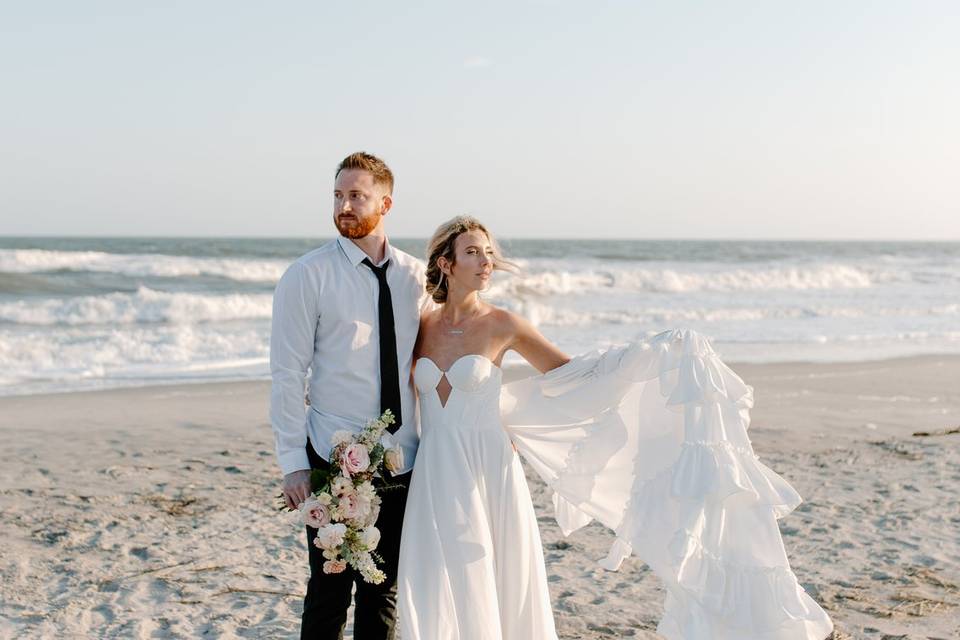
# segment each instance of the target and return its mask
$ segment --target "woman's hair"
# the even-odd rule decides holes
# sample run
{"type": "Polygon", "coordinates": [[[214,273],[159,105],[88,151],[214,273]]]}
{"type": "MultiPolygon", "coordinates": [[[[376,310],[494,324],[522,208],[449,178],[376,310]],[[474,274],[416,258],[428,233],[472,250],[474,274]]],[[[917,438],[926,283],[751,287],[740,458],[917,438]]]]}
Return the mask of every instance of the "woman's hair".
{"type": "Polygon", "coordinates": [[[427,253],[426,290],[436,303],[443,303],[447,300],[448,284],[447,279],[442,272],[438,263],[439,257],[444,257],[450,265],[455,264],[455,246],[457,237],[466,232],[477,230],[482,231],[487,237],[493,250],[493,270],[516,270],[516,265],[504,259],[498,244],[490,232],[477,219],[467,216],[457,216],[439,226],[428,243],[427,253]]]}

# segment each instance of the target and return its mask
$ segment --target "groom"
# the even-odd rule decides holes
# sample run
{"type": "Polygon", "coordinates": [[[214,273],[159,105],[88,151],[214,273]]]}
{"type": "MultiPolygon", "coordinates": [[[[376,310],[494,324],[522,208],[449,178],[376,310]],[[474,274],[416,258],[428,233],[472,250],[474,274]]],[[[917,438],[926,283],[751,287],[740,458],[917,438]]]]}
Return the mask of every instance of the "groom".
{"type": "Polygon", "coordinates": [[[383,492],[381,510],[376,524],[382,535],[377,549],[387,578],[380,586],[367,583],[351,568],[339,574],[324,574],[322,551],[314,545],[316,530],[307,526],[310,574],[302,616],[301,639],[334,640],[342,638],[352,591],[356,584],[354,634],[356,640],[394,639],[396,619],[396,582],[402,522],[410,476],[418,444],[415,400],[410,374],[421,306],[426,300],[423,264],[388,243],[382,220],[392,207],[393,174],[384,162],[371,154],[357,152],[342,160],[335,174],[333,220],[340,237],[298,258],[282,276],[274,295],[270,358],[272,383],[270,414],[287,507],[295,508],[310,494],[310,468],[327,468],[332,433],[343,428],[359,432],[363,425],[389,407],[397,418],[391,429],[403,452],[403,464],[392,480],[404,487],[383,492]],[[303,400],[306,379],[309,407],[303,400]]]}

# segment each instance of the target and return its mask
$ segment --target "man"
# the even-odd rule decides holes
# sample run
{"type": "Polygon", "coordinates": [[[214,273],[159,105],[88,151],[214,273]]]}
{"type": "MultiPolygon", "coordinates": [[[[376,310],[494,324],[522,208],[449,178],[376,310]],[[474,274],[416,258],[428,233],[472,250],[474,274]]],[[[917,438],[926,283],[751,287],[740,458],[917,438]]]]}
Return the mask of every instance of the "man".
{"type": "Polygon", "coordinates": [[[354,634],[356,640],[394,639],[396,616],[396,575],[406,491],[418,444],[416,408],[410,373],[421,305],[425,303],[424,266],[413,257],[389,245],[382,220],[392,207],[393,175],[384,161],[363,151],[346,157],[336,170],[334,194],[334,223],[341,237],[297,259],[282,276],[274,296],[271,353],[272,392],[270,412],[287,505],[294,509],[310,494],[310,468],[327,468],[332,434],[339,429],[359,429],[389,407],[398,418],[393,436],[403,450],[403,467],[391,479],[405,488],[385,491],[376,526],[382,531],[377,551],[382,557],[386,580],[380,585],[368,584],[350,568],[340,574],[324,574],[322,551],[314,545],[317,530],[307,527],[310,575],[302,616],[301,637],[316,640],[342,639],[352,588],[356,584],[354,634]],[[304,401],[304,381],[309,372],[307,408],[304,401]]]}

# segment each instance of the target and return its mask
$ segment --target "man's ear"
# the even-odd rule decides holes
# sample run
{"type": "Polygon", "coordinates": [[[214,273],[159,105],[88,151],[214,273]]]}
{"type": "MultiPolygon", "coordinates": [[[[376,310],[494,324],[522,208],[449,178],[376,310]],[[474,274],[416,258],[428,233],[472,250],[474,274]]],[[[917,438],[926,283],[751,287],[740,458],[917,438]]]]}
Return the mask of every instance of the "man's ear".
{"type": "Polygon", "coordinates": [[[381,215],[386,215],[392,207],[392,197],[389,193],[383,196],[382,203],[382,208],[381,215]]]}

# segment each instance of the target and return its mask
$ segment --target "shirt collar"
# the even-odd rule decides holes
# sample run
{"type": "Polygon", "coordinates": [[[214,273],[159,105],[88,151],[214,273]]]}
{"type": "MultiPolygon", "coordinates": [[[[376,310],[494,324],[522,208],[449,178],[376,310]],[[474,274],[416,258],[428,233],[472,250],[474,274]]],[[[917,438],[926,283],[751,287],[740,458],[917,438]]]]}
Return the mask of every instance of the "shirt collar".
{"type": "MultiPolygon", "coordinates": [[[[352,266],[356,267],[362,263],[368,257],[365,252],[349,239],[343,236],[339,236],[337,240],[342,251],[350,262],[352,266]]],[[[382,266],[385,262],[393,257],[393,250],[388,240],[385,243],[384,259],[380,263],[374,266],[382,266]]]]}

